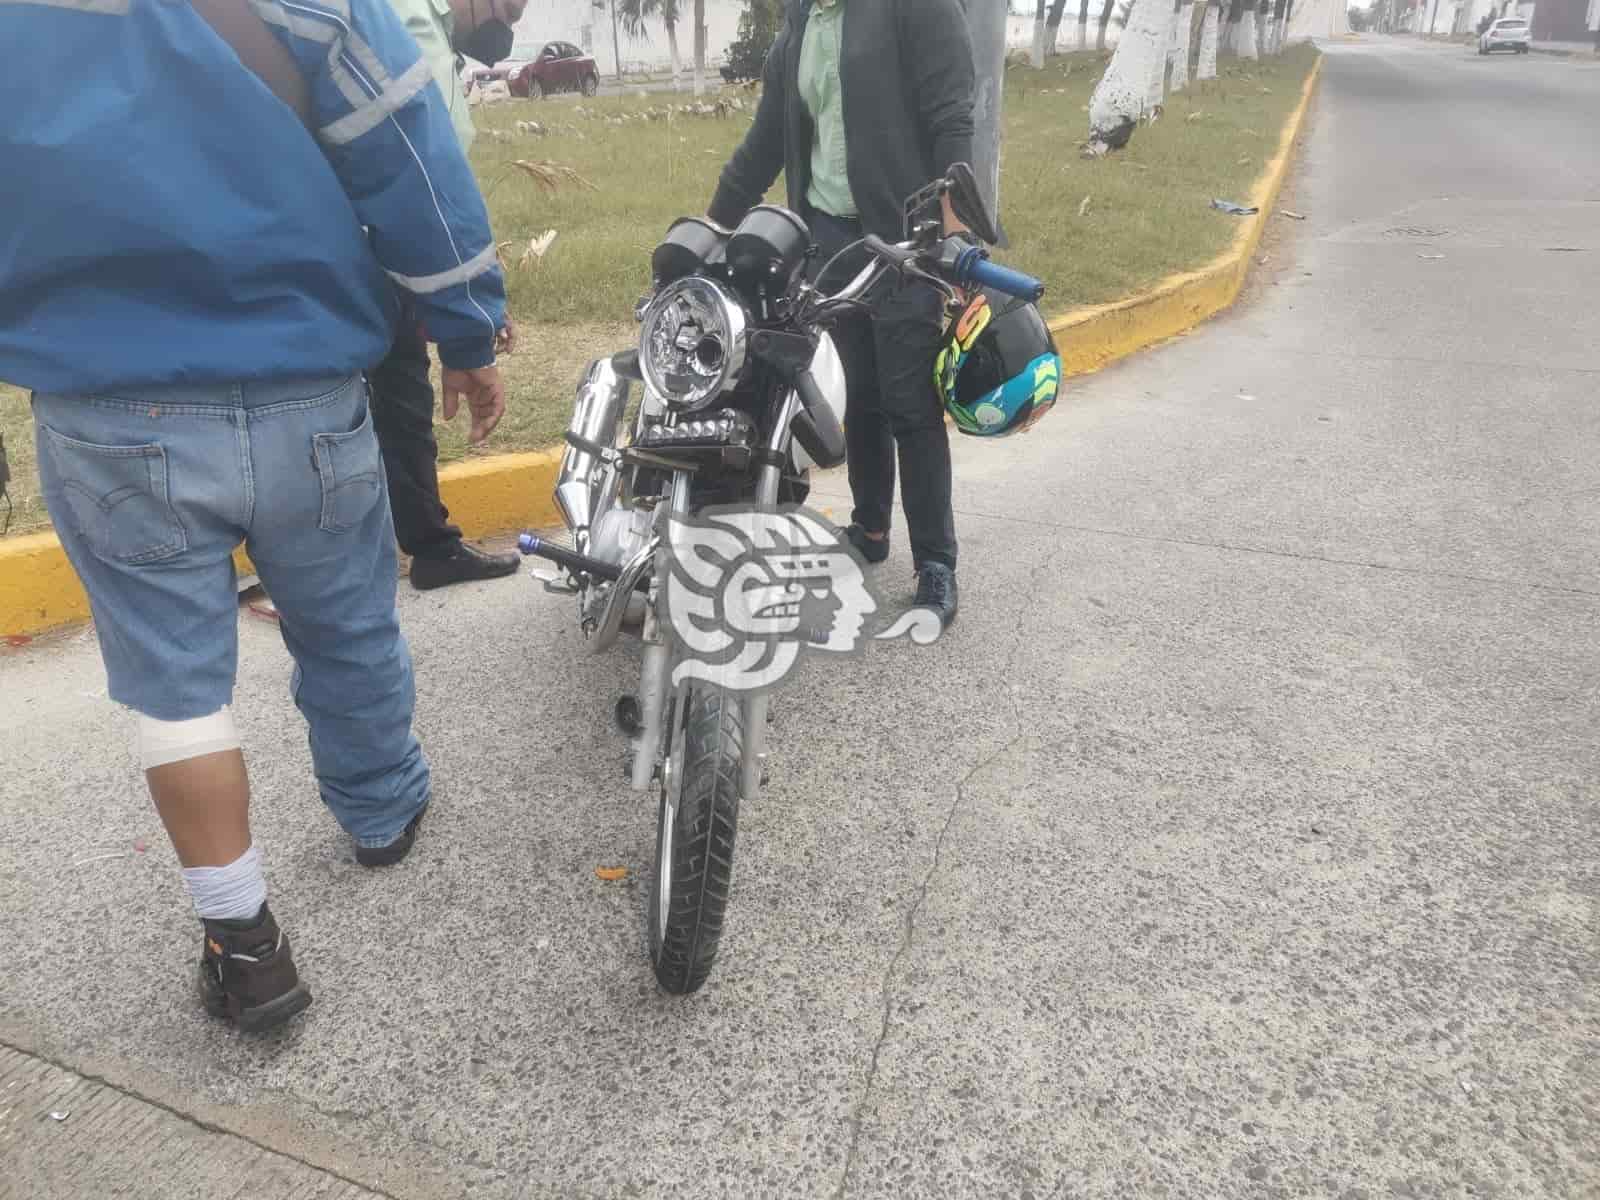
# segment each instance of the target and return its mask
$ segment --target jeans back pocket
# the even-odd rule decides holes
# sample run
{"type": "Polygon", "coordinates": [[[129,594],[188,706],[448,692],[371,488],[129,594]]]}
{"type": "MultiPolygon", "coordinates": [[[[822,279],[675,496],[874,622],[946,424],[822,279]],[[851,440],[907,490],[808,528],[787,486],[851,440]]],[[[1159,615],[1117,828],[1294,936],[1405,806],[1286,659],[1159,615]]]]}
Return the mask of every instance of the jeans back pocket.
{"type": "Polygon", "coordinates": [[[313,452],[321,483],[322,495],[320,527],[329,533],[345,533],[361,525],[381,496],[381,455],[372,424],[370,405],[363,403],[361,421],[350,432],[317,434],[313,439],[313,452]]]}
{"type": "Polygon", "coordinates": [[[188,548],[187,534],[170,501],[166,452],[159,444],[108,446],[80,441],[40,424],[76,530],[98,558],[130,565],[153,563],[176,556],[188,548]]]}

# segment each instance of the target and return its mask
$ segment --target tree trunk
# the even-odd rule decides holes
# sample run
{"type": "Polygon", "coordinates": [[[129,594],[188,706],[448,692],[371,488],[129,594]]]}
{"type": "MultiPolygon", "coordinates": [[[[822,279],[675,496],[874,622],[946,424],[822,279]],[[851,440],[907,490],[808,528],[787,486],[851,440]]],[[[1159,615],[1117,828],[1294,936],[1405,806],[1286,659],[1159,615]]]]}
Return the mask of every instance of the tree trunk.
{"type": "Polygon", "coordinates": [[[1280,53],[1286,41],[1288,16],[1288,6],[1286,0],[1276,0],[1274,19],[1275,32],[1274,39],[1274,53],[1280,53]]]}
{"type": "Polygon", "coordinates": [[[1258,27],[1261,31],[1259,37],[1259,48],[1263,57],[1276,53],[1274,41],[1276,31],[1273,16],[1273,0],[1260,0],[1258,11],[1258,27]]]}
{"type": "Polygon", "coordinates": [[[616,79],[621,82],[623,78],[623,68],[620,50],[620,35],[618,17],[616,5],[616,0],[611,0],[611,21],[613,28],[614,62],[616,79]]]}
{"type": "Polygon", "coordinates": [[[1258,58],[1256,35],[1255,7],[1253,1],[1244,8],[1238,28],[1234,52],[1241,58],[1248,60],[1254,60],[1258,58]]]}
{"type": "Polygon", "coordinates": [[[1152,76],[1164,68],[1172,12],[1170,0],[1134,0],[1133,7],[1107,69],[1090,99],[1090,146],[1101,151],[1119,148],[1125,144],[1137,122],[1148,110],[1152,76]]]}
{"type": "Polygon", "coordinates": [[[1162,18],[1158,24],[1160,52],[1151,62],[1145,105],[1145,115],[1153,117],[1164,104],[1167,66],[1170,57],[1174,26],[1176,19],[1176,5],[1165,0],[1147,0],[1151,3],[1159,3],[1162,10],[1162,18]]]}
{"type": "Polygon", "coordinates": [[[1059,53],[1059,32],[1067,0],[1053,0],[1050,6],[1047,18],[1046,37],[1046,56],[1059,53]]]}
{"type": "Polygon", "coordinates": [[[964,0],[973,48],[975,75],[974,104],[974,170],[986,204],[999,227],[1001,115],[1006,55],[1006,29],[1009,0],[964,0]]]}
{"type": "Polygon", "coordinates": [[[1203,13],[1201,37],[1196,73],[1196,80],[1201,81],[1216,79],[1220,19],[1221,13],[1219,0],[1208,0],[1203,13]]]}
{"type": "Polygon", "coordinates": [[[1101,51],[1105,50],[1107,29],[1115,4],[1115,0],[1105,0],[1099,19],[1096,48],[1101,51]]]}
{"type": "Polygon", "coordinates": [[[1171,92],[1176,93],[1185,89],[1189,80],[1189,64],[1193,22],[1191,0],[1180,0],[1181,5],[1174,32],[1175,38],[1172,56],[1172,72],[1169,88],[1171,92]]]}
{"type": "Polygon", "coordinates": [[[1225,21],[1219,31],[1219,53],[1237,52],[1239,31],[1242,20],[1245,0],[1229,0],[1229,5],[1225,21]]]}
{"type": "Polygon", "coordinates": [[[705,19],[705,0],[694,0],[693,9],[694,33],[694,94],[702,97],[705,93],[705,80],[707,29],[705,19]]]}
{"type": "Polygon", "coordinates": [[[1047,30],[1046,30],[1049,0],[1037,0],[1032,46],[1029,61],[1035,70],[1044,68],[1047,48],[1047,30]]]}
{"type": "Polygon", "coordinates": [[[676,22],[665,22],[665,28],[668,42],[672,76],[672,86],[674,91],[678,90],[682,71],[680,50],[677,38],[676,22]]]}
{"type": "Polygon", "coordinates": [[[1090,0],[1079,0],[1080,5],[1078,15],[1078,35],[1076,49],[1081,50],[1088,50],[1088,40],[1087,35],[1089,8],[1090,0]]]}

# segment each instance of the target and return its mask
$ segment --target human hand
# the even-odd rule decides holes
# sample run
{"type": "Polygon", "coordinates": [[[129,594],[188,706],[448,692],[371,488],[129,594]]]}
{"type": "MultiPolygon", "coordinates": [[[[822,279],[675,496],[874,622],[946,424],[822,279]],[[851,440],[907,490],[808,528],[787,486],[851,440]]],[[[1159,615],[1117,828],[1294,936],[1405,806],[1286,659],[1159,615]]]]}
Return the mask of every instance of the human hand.
{"type": "Polygon", "coordinates": [[[956,214],[947,194],[940,198],[943,224],[943,233],[947,237],[959,234],[966,234],[970,236],[970,229],[956,214]]]}
{"type": "Polygon", "coordinates": [[[515,323],[508,312],[505,317],[503,327],[496,333],[495,351],[497,356],[502,356],[514,353],[518,344],[519,332],[515,323]]]}
{"type": "Polygon", "coordinates": [[[495,428],[504,414],[505,404],[504,385],[497,366],[492,364],[484,367],[464,370],[448,368],[442,369],[442,405],[444,418],[448,421],[454,419],[464,398],[471,414],[470,443],[481,443],[495,428]]]}

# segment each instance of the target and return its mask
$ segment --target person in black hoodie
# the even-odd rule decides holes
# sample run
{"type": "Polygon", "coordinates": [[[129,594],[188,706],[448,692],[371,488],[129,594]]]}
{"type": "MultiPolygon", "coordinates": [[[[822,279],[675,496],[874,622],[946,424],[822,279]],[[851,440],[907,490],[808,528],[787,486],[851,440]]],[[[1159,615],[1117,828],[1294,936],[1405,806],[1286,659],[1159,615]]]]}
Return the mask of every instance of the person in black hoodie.
{"type": "MultiPolygon", "coordinates": [[[[892,242],[904,239],[903,201],[959,163],[972,161],[974,69],[968,26],[959,0],[790,0],[785,21],[765,62],[763,94],[751,129],[723,171],[708,216],[723,227],[734,227],[784,173],[789,207],[806,218],[820,251],[813,269],[868,232],[892,242]]],[[[915,601],[949,624],[958,608],[950,448],[932,369],[943,331],[942,297],[925,285],[910,283],[879,294],[872,317],[841,321],[834,334],[850,382],[846,422],[849,476],[854,502],[849,539],[869,562],[882,562],[888,553],[898,451],[902,499],[918,583],[915,601]]],[[[834,287],[863,266],[864,257],[844,260],[825,284],[834,287]]],[[[947,206],[944,215],[947,233],[963,229],[947,206]]]]}

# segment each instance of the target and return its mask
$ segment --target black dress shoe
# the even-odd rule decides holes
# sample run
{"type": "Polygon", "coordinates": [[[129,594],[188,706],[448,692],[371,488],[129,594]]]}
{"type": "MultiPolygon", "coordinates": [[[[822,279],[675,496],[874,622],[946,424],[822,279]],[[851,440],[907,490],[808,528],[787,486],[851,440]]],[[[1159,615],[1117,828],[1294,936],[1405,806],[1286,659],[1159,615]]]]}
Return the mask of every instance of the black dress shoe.
{"type": "Polygon", "coordinates": [[[429,805],[425,804],[405,827],[397,838],[387,845],[379,847],[363,847],[358,845],[356,849],[356,861],[363,866],[376,868],[396,865],[408,855],[413,847],[429,805]]]}
{"type": "Polygon", "coordinates": [[[412,586],[418,590],[429,590],[458,583],[498,578],[514,574],[520,565],[520,557],[515,553],[491,554],[463,542],[445,556],[413,557],[410,575],[412,586]]]}
{"type": "Polygon", "coordinates": [[[875,538],[869,537],[863,526],[853,523],[845,531],[846,538],[868,564],[878,564],[886,560],[889,552],[889,541],[887,533],[883,537],[875,538]]]}
{"type": "Polygon", "coordinates": [[[918,573],[918,582],[913,607],[930,609],[938,618],[942,629],[947,629],[956,617],[959,605],[957,584],[954,571],[943,563],[931,562],[923,565],[918,573]]]}

